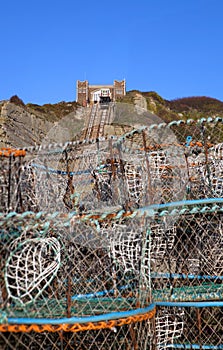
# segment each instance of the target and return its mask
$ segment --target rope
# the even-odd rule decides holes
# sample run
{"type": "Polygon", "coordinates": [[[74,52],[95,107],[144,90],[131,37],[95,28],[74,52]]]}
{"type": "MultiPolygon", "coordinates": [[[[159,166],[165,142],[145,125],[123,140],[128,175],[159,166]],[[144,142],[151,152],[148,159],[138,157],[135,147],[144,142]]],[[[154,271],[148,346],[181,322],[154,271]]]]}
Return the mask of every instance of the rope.
{"type": "Polygon", "coordinates": [[[45,222],[36,223],[36,229],[39,225],[42,228],[47,230],[52,223],[56,225],[65,226],[72,226],[74,222],[81,221],[85,222],[92,220],[105,221],[103,220],[133,219],[131,218],[153,217],[157,216],[160,217],[182,215],[213,213],[218,211],[222,213],[223,209],[222,205],[223,203],[223,198],[206,198],[208,199],[190,200],[186,200],[164,204],[156,204],[129,211],[125,211],[123,210],[115,212],[96,213],[89,213],[80,215],[75,212],[65,213],[55,212],[51,214],[44,212],[40,212],[36,213],[29,211],[22,213],[11,212],[5,215],[4,213],[0,213],[0,227],[8,222],[11,226],[12,220],[20,222],[29,219],[38,220],[44,218],[45,222]],[[180,207],[182,209],[176,209],[180,207]]]}
{"type": "Polygon", "coordinates": [[[199,275],[179,273],[161,273],[158,272],[154,273],[155,272],[151,273],[151,278],[157,278],[155,279],[164,278],[170,278],[182,279],[186,279],[207,280],[223,280],[223,276],[219,276],[199,275]]]}
{"type": "Polygon", "coordinates": [[[60,175],[71,175],[69,176],[77,175],[90,174],[91,172],[91,170],[90,169],[77,171],[75,172],[69,171],[69,172],[61,170],[50,168],[46,167],[48,166],[41,165],[34,163],[32,163],[31,166],[35,168],[39,169],[48,173],[54,173],[60,175]]]}
{"type": "Polygon", "coordinates": [[[75,147],[75,146],[95,144],[99,141],[104,141],[110,139],[116,139],[116,145],[123,142],[124,140],[133,136],[136,134],[141,134],[144,130],[151,131],[155,129],[167,129],[173,127],[179,127],[183,125],[201,125],[206,123],[209,124],[213,124],[223,123],[223,119],[219,117],[212,118],[211,116],[207,118],[202,118],[197,120],[189,119],[185,121],[183,120],[179,120],[168,123],[153,124],[149,126],[144,126],[138,129],[134,129],[131,131],[118,138],[115,136],[106,137],[100,138],[75,141],[71,141],[63,143],[55,143],[37,146],[32,146],[23,148],[24,151],[30,152],[34,152],[34,151],[38,152],[46,150],[53,150],[52,154],[53,153],[63,152],[63,149],[70,146],[75,147]]]}
{"type": "Polygon", "coordinates": [[[39,333],[46,332],[57,332],[61,331],[70,332],[81,332],[90,330],[111,329],[115,327],[122,327],[122,326],[134,323],[139,322],[145,321],[154,317],[156,312],[155,306],[153,304],[153,309],[143,314],[139,315],[131,316],[114,320],[109,320],[97,322],[91,322],[80,324],[81,323],[69,324],[63,324],[65,323],[55,325],[49,324],[17,324],[13,325],[7,324],[0,324],[0,332],[14,332],[12,333],[23,332],[27,333],[33,331],[39,333]]]}
{"type": "MultiPolygon", "coordinates": [[[[150,305],[150,309],[149,311],[139,315],[130,316],[125,318],[121,318],[113,320],[105,320],[97,322],[78,323],[72,324],[65,323],[57,324],[0,324],[0,332],[11,332],[15,333],[22,332],[28,333],[33,331],[38,333],[47,332],[57,332],[61,331],[70,332],[81,332],[90,330],[111,329],[115,327],[120,327],[124,325],[145,321],[154,317],[156,313],[156,306],[173,307],[193,307],[197,308],[214,307],[223,307],[223,302],[219,301],[220,302],[157,302],[154,304],[150,305]],[[153,308],[151,311],[151,306],[153,308]]],[[[59,322],[61,320],[54,320],[59,322]]],[[[7,320],[10,321],[10,319],[7,320]]]]}
{"type": "Polygon", "coordinates": [[[213,123],[217,124],[219,123],[223,123],[223,119],[219,117],[213,118],[209,117],[207,118],[202,118],[197,120],[189,119],[185,121],[183,120],[173,121],[167,124],[166,123],[154,124],[148,127],[146,126],[140,127],[139,129],[135,129],[123,135],[118,139],[117,144],[122,142],[127,138],[129,138],[137,134],[141,134],[143,131],[148,130],[146,131],[151,131],[155,129],[161,129],[170,128],[174,126],[191,125],[201,125],[205,123],[209,123],[207,124],[213,123]]]}
{"type": "Polygon", "coordinates": [[[0,148],[0,158],[1,156],[4,157],[10,157],[12,155],[15,157],[24,156],[26,155],[26,151],[21,149],[4,148],[0,148]]]}
{"type": "Polygon", "coordinates": [[[155,303],[156,306],[173,307],[193,307],[198,308],[215,307],[223,307],[223,301],[212,301],[190,302],[191,301],[187,302],[182,301],[180,302],[171,302],[159,301],[155,303]]]}
{"type": "Polygon", "coordinates": [[[204,349],[206,350],[211,349],[215,350],[219,349],[223,349],[223,344],[215,345],[208,345],[202,344],[204,345],[198,344],[167,344],[166,343],[165,348],[182,349],[197,349],[199,350],[204,349]]]}

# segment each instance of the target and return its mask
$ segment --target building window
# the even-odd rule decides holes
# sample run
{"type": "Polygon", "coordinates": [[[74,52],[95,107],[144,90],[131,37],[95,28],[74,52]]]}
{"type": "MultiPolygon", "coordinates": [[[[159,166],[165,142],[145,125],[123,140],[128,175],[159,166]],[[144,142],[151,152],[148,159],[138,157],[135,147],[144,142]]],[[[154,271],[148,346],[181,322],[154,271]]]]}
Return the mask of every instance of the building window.
{"type": "Polygon", "coordinates": [[[86,88],[79,88],[78,91],[78,93],[86,93],[86,88]]]}
{"type": "Polygon", "coordinates": [[[118,95],[122,95],[123,94],[123,90],[119,89],[117,89],[115,91],[117,96],[118,95]]]}

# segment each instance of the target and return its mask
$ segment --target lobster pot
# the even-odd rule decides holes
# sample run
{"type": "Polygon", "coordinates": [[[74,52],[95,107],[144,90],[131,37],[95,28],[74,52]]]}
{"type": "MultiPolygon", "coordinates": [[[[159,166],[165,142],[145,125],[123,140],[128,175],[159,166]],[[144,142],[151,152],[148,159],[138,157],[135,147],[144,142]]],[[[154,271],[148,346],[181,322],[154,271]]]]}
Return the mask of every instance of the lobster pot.
{"type": "Polygon", "coordinates": [[[124,157],[121,159],[117,157],[113,163],[110,159],[105,163],[103,164],[101,168],[95,169],[94,173],[95,177],[94,190],[95,192],[102,201],[110,205],[121,205],[127,208],[135,208],[140,206],[145,200],[145,195],[146,191],[145,187],[146,177],[147,177],[146,170],[143,158],[139,156],[131,159],[131,160],[124,157]]]}
{"type": "MultiPolygon", "coordinates": [[[[176,143],[174,136],[170,130],[162,130],[152,129],[148,128],[140,129],[122,136],[114,145],[117,150],[124,160],[124,164],[133,163],[135,167],[134,172],[137,176],[138,184],[138,192],[135,184],[135,193],[140,192],[141,188],[143,191],[138,202],[140,206],[142,206],[154,203],[164,203],[182,199],[186,192],[187,176],[185,169],[186,169],[186,164],[183,147],[179,147],[176,143]]],[[[128,176],[129,180],[126,182],[130,181],[131,176],[128,176]]]]}
{"type": "Polygon", "coordinates": [[[193,194],[194,198],[217,197],[217,198],[222,197],[223,191],[223,166],[222,159],[220,159],[213,157],[213,153],[210,153],[207,160],[204,154],[198,156],[194,158],[190,158],[190,165],[191,191],[193,194]]]}
{"type": "Polygon", "coordinates": [[[191,214],[188,208],[183,208],[181,214],[177,211],[173,211],[174,215],[169,216],[168,212],[159,219],[159,224],[156,226],[151,223],[151,248],[150,252],[151,262],[152,293],[154,300],[179,301],[185,300],[188,301],[217,300],[222,298],[223,294],[223,287],[222,248],[223,244],[221,207],[215,206],[208,213],[207,207],[200,205],[199,207],[191,208],[191,214]],[[167,226],[168,220],[170,220],[167,226]]]}
{"type": "Polygon", "coordinates": [[[203,172],[204,179],[205,177],[207,187],[211,188],[210,189],[209,191],[212,197],[222,197],[223,195],[223,158],[222,154],[223,150],[223,144],[221,143],[214,146],[209,149],[208,162],[208,167],[207,165],[203,172]]]}
{"type": "Polygon", "coordinates": [[[71,211],[86,211],[91,209],[100,207],[100,201],[93,191],[94,183],[94,178],[93,169],[100,165],[100,156],[106,159],[108,156],[106,152],[107,142],[100,144],[101,149],[99,150],[95,140],[84,144],[80,141],[63,144],[46,145],[44,148],[40,148],[33,156],[31,149],[29,155],[33,157],[30,163],[34,177],[34,190],[39,210],[43,210],[48,212],[59,211],[65,213],[71,211]]]}
{"type": "Polygon", "coordinates": [[[222,318],[223,316],[221,307],[216,305],[214,302],[212,307],[210,302],[208,306],[204,304],[203,307],[174,307],[176,306],[167,307],[159,306],[157,311],[156,322],[156,338],[157,348],[167,349],[170,348],[174,349],[185,348],[222,348],[222,318]]]}
{"type": "Polygon", "coordinates": [[[2,269],[4,273],[4,280],[1,281],[3,299],[7,306],[9,302],[21,304],[30,312],[35,309],[35,314],[39,317],[47,315],[53,318],[59,314],[66,316],[66,309],[67,289],[70,289],[70,315],[96,315],[99,311],[103,313],[116,310],[134,309],[138,303],[143,307],[147,305],[150,285],[149,269],[150,253],[150,247],[148,243],[148,231],[142,222],[137,218],[131,220],[125,219],[110,222],[106,220],[100,222],[91,219],[83,222],[74,216],[72,220],[68,222],[70,227],[63,225],[57,220],[52,219],[48,220],[41,215],[38,219],[32,214],[19,217],[18,223],[14,219],[6,220],[2,228],[1,252],[2,260],[2,269]],[[146,286],[147,293],[143,292],[146,286]]]}
{"type": "Polygon", "coordinates": [[[98,214],[93,214],[89,217],[76,215],[32,213],[18,214],[11,217],[5,216],[1,223],[1,238],[0,253],[3,258],[1,262],[1,322],[0,329],[2,333],[0,343],[2,348],[14,347],[17,343],[21,344],[21,348],[38,348],[46,344],[46,348],[51,347],[53,342],[55,349],[63,347],[81,349],[86,346],[93,349],[110,349],[112,344],[114,349],[121,349],[132,348],[145,349],[150,341],[150,336],[148,330],[149,322],[155,315],[155,305],[151,304],[150,277],[149,269],[150,251],[148,240],[148,223],[146,218],[121,218],[118,213],[112,212],[113,220],[104,219],[98,214]]]}
{"type": "Polygon", "coordinates": [[[223,274],[222,173],[222,156],[223,124],[220,118],[199,120],[178,121],[153,125],[130,131],[121,136],[92,140],[89,134],[86,140],[28,148],[24,150],[0,149],[1,172],[0,179],[0,349],[80,349],[148,350],[163,349],[221,349],[223,344],[222,329],[223,274]]]}
{"type": "Polygon", "coordinates": [[[164,350],[171,347],[172,349],[173,344],[178,343],[178,340],[181,339],[184,332],[185,324],[185,310],[181,308],[159,307],[156,314],[155,321],[155,327],[153,330],[154,333],[153,342],[156,348],[156,349],[160,349],[164,350]]]}
{"type": "Polygon", "coordinates": [[[0,333],[0,346],[2,350],[15,349],[28,350],[32,349],[35,350],[43,348],[47,350],[56,349],[81,350],[85,349],[96,350],[108,350],[113,349],[117,350],[136,349],[151,349],[152,339],[148,323],[148,321],[140,321],[135,323],[131,319],[131,323],[126,325],[122,321],[110,323],[110,328],[104,328],[108,322],[100,323],[95,331],[92,324],[87,326],[89,328],[79,326],[79,331],[74,332],[70,326],[70,331],[65,332],[58,327],[50,331],[44,331],[40,333],[34,330],[29,332],[4,332],[0,333]]]}
{"type": "Polygon", "coordinates": [[[123,154],[112,139],[107,140],[93,140],[84,142],[80,141],[63,144],[48,145],[36,151],[28,150],[27,154],[28,166],[26,170],[28,178],[32,173],[32,191],[34,200],[37,205],[32,207],[34,211],[43,210],[48,212],[59,211],[65,213],[69,211],[87,212],[94,209],[99,209],[103,210],[105,207],[134,208],[141,206],[146,203],[146,199],[148,172],[145,160],[146,157],[144,152],[134,156],[123,154]]]}
{"type": "Polygon", "coordinates": [[[8,148],[3,148],[5,149],[0,149],[0,166],[1,170],[0,175],[0,211],[2,212],[17,211],[21,211],[23,207],[22,194],[21,181],[22,183],[22,177],[21,175],[23,171],[25,151],[8,148]]]}
{"type": "Polygon", "coordinates": [[[4,213],[12,211],[17,212],[34,211],[36,212],[40,210],[39,205],[39,200],[40,193],[38,193],[36,186],[36,180],[35,171],[33,165],[33,160],[36,156],[36,152],[32,152],[25,150],[19,149],[5,148],[0,150],[0,161],[1,165],[0,182],[0,210],[4,213]]]}
{"type": "Polygon", "coordinates": [[[170,253],[173,248],[175,241],[177,229],[176,225],[169,220],[164,220],[157,223],[152,223],[150,227],[150,249],[151,267],[157,271],[162,272],[167,271],[168,267],[167,262],[167,257],[170,253]]]}

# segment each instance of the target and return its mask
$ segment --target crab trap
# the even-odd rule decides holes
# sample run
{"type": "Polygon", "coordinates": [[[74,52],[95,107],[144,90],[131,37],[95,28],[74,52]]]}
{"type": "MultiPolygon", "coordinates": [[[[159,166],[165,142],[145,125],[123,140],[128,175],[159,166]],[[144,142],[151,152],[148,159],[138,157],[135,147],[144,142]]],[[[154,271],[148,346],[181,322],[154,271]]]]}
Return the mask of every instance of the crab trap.
{"type": "Polygon", "coordinates": [[[223,177],[223,124],[221,118],[194,120],[157,124],[130,131],[122,136],[29,147],[20,150],[7,148],[0,150],[1,171],[0,176],[0,343],[1,349],[115,349],[219,349],[223,348],[222,323],[223,289],[223,267],[222,263],[223,233],[222,215],[223,209],[222,187],[223,177]]]}

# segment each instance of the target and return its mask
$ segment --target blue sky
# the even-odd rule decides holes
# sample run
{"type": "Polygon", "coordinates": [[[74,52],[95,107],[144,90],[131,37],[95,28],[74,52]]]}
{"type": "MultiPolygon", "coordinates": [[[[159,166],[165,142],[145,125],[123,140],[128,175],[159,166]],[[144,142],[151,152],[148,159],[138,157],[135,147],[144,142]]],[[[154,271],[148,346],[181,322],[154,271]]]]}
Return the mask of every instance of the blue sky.
{"type": "Polygon", "coordinates": [[[190,96],[208,96],[217,98],[223,101],[223,0],[115,0],[109,1],[77,0],[3,0],[1,4],[0,29],[1,46],[0,63],[0,100],[7,99],[16,94],[26,103],[30,102],[41,104],[75,100],[75,90],[76,80],[88,79],[91,84],[112,84],[114,79],[126,79],[127,90],[156,91],[164,98],[169,99],[190,96]]]}

